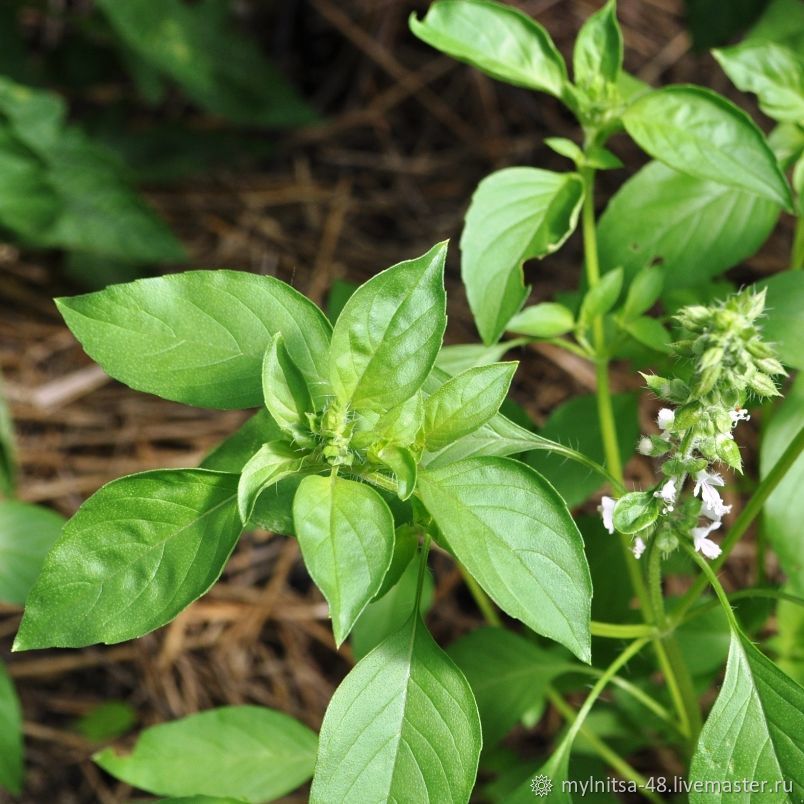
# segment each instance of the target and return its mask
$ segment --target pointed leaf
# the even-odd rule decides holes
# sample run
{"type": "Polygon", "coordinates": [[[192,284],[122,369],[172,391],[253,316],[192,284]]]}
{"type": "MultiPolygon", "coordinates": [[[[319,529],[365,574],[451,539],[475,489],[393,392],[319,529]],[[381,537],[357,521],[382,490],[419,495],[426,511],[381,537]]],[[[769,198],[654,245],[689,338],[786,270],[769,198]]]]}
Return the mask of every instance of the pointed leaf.
{"type": "Polygon", "coordinates": [[[804,730],[804,689],[786,676],[743,636],[733,633],[725,677],[718,697],[702,730],[690,769],[689,780],[693,787],[690,796],[691,804],[734,801],[798,801],[804,796],[804,746],[800,740],[804,730]],[[745,779],[764,786],[764,791],[744,792],[739,796],[718,791],[696,791],[694,784],[729,779],[745,779]],[[793,789],[789,797],[785,793],[784,783],[793,789]]]}
{"type": "Polygon", "coordinates": [[[432,4],[422,21],[411,15],[410,28],[415,35],[435,48],[461,61],[468,63],[494,78],[511,84],[545,92],[561,98],[567,82],[567,75],[564,61],[546,30],[533,19],[513,7],[484,0],[441,0],[432,4]]]}
{"type": "Polygon", "coordinates": [[[362,611],[379,590],[391,562],[394,544],[394,524],[390,509],[377,492],[367,485],[335,476],[308,476],[302,481],[294,499],[293,512],[296,533],[307,569],[329,603],[334,635],[338,646],[344,641],[362,611]]]}
{"type": "Polygon", "coordinates": [[[584,88],[594,88],[601,80],[612,84],[616,82],[622,67],[623,57],[623,41],[616,15],[616,0],[608,0],[601,9],[587,18],[580,30],[575,43],[573,54],[573,68],[575,83],[584,88]]]}
{"type": "Polygon", "coordinates": [[[504,458],[480,457],[460,461],[442,468],[419,472],[418,493],[456,556],[502,609],[534,630],[563,644],[586,662],[590,657],[590,625],[591,583],[581,536],[564,503],[555,490],[536,472],[523,464],[504,458]]]}
{"type": "Polygon", "coordinates": [[[449,380],[426,400],[424,434],[426,450],[435,452],[476,430],[491,419],[498,411],[505,398],[518,362],[493,364],[469,369],[449,380]]]}
{"type": "Polygon", "coordinates": [[[417,391],[432,368],[441,345],[446,323],[446,298],[443,281],[447,243],[440,243],[421,257],[400,263],[376,275],[357,290],[347,302],[336,323],[333,334],[330,367],[332,385],[339,400],[356,408],[366,408],[383,412],[407,400],[417,391]]]}
{"type": "Polygon", "coordinates": [[[522,266],[526,260],[543,257],[559,248],[575,228],[583,196],[583,185],[579,175],[572,173],[557,173],[529,167],[514,167],[495,172],[482,181],[473,195],[461,241],[463,279],[477,327],[486,345],[497,341],[512,317],[518,312],[529,292],[524,284],[522,266]]]}
{"type": "Polygon", "coordinates": [[[460,671],[432,639],[417,612],[404,627],[381,643],[352,670],[333,696],[321,727],[319,755],[310,797],[311,804],[333,804],[360,801],[399,801],[468,802],[475,779],[481,746],[480,722],[471,689],[460,671]]]}
{"type": "Polygon", "coordinates": [[[151,471],[124,477],[107,484],[86,501],[68,522],[49,554],[27,601],[25,612],[14,646],[15,650],[49,647],[80,647],[102,642],[108,644],[136,638],[167,623],[189,604],[207,591],[216,582],[242,530],[236,503],[238,476],[194,468],[151,471]]]}
{"type": "Polygon", "coordinates": [[[327,392],[327,367],[330,325],[319,309],[290,286],[274,278],[227,270],[193,271],[137,281],[88,294],[56,300],[65,321],[88,354],[112,376],[133,388],[186,404],[223,409],[262,406],[261,366],[266,348],[274,335],[281,331],[289,354],[304,376],[315,398],[323,401],[327,392]]]}
{"type": "Polygon", "coordinates": [[[701,179],[706,179],[747,191],[777,203],[787,209],[793,208],[790,189],[760,129],[743,111],[715,92],[695,86],[680,85],[665,87],[640,97],[624,112],[623,121],[627,132],[648,154],[677,170],[701,179]]]}
{"type": "Polygon", "coordinates": [[[283,713],[258,706],[227,706],[194,714],[173,722],[162,724],[143,730],[131,754],[123,755],[108,747],[94,756],[94,760],[103,769],[122,781],[157,795],[184,796],[228,796],[255,803],[273,800],[293,790],[311,777],[315,761],[317,737],[310,729],[283,713]]]}
{"type": "Polygon", "coordinates": [[[262,369],[262,385],[265,404],[273,419],[287,432],[294,435],[307,429],[306,413],[315,413],[313,401],[304,376],[289,356],[281,333],[277,333],[265,353],[262,369]]]}
{"type": "Polygon", "coordinates": [[[253,513],[256,501],[263,491],[287,477],[302,470],[305,456],[284,441],[275,441],[263,445],[244,466],[238,486],[238,510],[243,524],[247,524],[253,513]]]}
{"type": "Polygon", "coordinates": [[[264,407],[249,418],[232,434],[206,455],[201,464],[201,468],[211,469],[219,471],[239,474],[247,462],[262,445],[269,442],[281,440],[285,434],[264,407]]]}
{"type": "Polygon", "coordinates": [[[572,331],[575,325],[574,315],[571,310],[560,304],[549,302],[544,302],[524,308],[509,321],[506,329],[512,332],[526,335],[536,338],[554,338],[572,331]]]}
{"type": "Polygon", "coordinates": [[[382,448],[376,457],[393,472],[398,484],[397,496],[402,500],[408,500],[415,490],[417,475],[417,461],[410,449],[391,444],[382,448]]]}

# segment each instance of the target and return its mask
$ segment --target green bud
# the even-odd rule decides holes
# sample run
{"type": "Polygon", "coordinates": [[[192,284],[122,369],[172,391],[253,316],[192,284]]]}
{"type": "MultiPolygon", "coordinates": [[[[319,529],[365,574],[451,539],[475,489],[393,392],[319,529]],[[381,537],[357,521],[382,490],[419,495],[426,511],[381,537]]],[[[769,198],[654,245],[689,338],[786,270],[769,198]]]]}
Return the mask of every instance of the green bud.
{"type": "Polygon", "coordinates": [[[749,381],[749,385],[752,391],[761,397],[773,397],[781,395],[773,380],[764,374],[757,372],[749,381]]]}
{"type": "Polygon", "coordinates": [[[737,471],[742,472],[742,461],[738,445],[730,436],[722,435],[715,440],[715,448],[718,459],[737,471]]]}

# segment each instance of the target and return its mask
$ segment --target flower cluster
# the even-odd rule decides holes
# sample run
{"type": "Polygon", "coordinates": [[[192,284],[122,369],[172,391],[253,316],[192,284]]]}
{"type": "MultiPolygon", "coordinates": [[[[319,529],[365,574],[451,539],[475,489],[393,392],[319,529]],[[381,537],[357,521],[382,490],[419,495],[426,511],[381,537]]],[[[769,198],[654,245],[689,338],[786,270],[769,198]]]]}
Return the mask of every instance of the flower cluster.
{"type": "Polygon", "coordinates": [[[763,341],[757,321],[764,308],[765,294],[746,290],[716,305],[684,307],[676,317],[682,334],[673,347],[679,371],[679,377],[644,376],[649,388],[661,399],[675,406],[662,408],[657,415],[659,434],[642,437],[637,448],[641,454],[662,460],[661,471],[664,479],[649,491],[627,493],[617,500],[604,496],[600,509],[606,530],[633,535],[632,551],[638,559],[645,551],[648,537],[655,537],[657,545],[666,555],[677,547],[680,539],[691,538],[696,550],[713,560],[722,552],[710,534],[721,527],[722,519],[732,508],[724,503],[719,491],[726,483],[714,467],[721,463],[741,472],[741,456],[732,432],[739,422],[751,418],[744,406],[750,397],[762,398],[779,395],[774,379],[785,374],[784,368],[774,356],[772,347],[763,341]],[[689,479],[692,486],[691,494],[684,487],[689,479]]]}

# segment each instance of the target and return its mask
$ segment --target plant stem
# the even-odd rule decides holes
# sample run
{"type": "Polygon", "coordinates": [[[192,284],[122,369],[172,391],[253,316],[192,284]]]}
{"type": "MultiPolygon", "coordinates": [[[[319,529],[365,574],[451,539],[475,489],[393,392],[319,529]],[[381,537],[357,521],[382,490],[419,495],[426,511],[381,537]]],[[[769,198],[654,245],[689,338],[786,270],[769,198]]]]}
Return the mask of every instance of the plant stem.
{"type": "Polygon", "coordinates": [[[497,627],[502,627],[503,623],[492,601],[474,578],[462,564],[456,562],[460,572],[469,590],[484,618],[488,624],[497,627]]]}
{"type": "Polygon", "coordinates": [[[791,269],[798,270],[804,268],[804,216],[798,216],[794,234],[793,244],[791,254],[791,269]]]}
{"type": "MultiPolygon", "coordinates": [[[[760,598],[768,598],[792,603],[799,606],[804,607],[804,598],[787,593],[772,589],[748,589],[738,591],[728,596],[730,604],[735,601],[743,599],[760,598]]],[[[719,601],[717,599],[708,601],[688,612],[682,621],[686,623],[711,610],[719,605],[719,601]]]]}
{"type": "MultiPolygon", "coordinates": [[[[734,546],[744,534],[761,510],[767,499],[804,450],[804,427],[802,427],[768,474],[759,484],[754,493],[733,524],[721,546],[722,552],[711,564],[712,571],[716,573],[726,560],[734,546]]],[[[707,584],[706,576],[699,576],[681,600],[674,614],[673,627],[681,621],[689,608],[694,604],[707,584]]]]}
{"type": "Polygon", "coordinates": [[[650,625],[646,624],[620,624],[595,621],[591,621],[591,632],[593,636],[615,639],[634,639],[642,637],[652,637],[657,635],[656,629],[650,625]]]}
{"type": "Polygon", "coordinates": [[[684,543],[684,548],[701,569],[703,574],[701,577],[705,578],[712,587],[725,613],[731,628],[736,633],[741,633],[741,629],[737,621],[728,598],[713,569],[704,558],[697,553],[688,543],[684,543]]]}

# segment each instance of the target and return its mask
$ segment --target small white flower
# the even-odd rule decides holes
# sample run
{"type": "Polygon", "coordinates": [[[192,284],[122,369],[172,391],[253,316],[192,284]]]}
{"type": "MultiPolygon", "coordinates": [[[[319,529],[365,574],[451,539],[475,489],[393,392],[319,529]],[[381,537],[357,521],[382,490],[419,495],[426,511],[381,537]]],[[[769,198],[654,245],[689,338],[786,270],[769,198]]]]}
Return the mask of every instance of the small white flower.
{"type": "Polygon", "coordinates": [[[733,427],[737,425],[738,422],[743,421],[748,421],[751,417],[747,410],[742,408],[737,408],[739,409],[729,411],[733,427]]]}
{"type": "Polygon", "coordinates": [[[640,559],[645,551],[646,547],[645,543],[641,537],[637,536],[634,541],[631,549],[633,554],[636,559],[640,559]]]}
{"type": "Polygon", "coordinates": [[[651,439],[647,437],[643,437],[639,442],[638,447],[638,452],[645,456],[650,456],[653,449],[653,445],[651,439]]]}
{"type": "Polygon", "coordinates": [[[696,473],[695,478],[696,483],[694,489],[694,495],[702,498],[704,509],[714,515],[712,516],[708,513],[704,514],[709,518],[718,520],[731,510],[731,506],[725,506],[716,487],[723,487],[725,482],[721,475],[702,470],[696,473]]]}
{"type": "Polygon", "coordinates": [[[732,506],[730,505],[723,505],[722,500],[716,508],[711,508],[704,502],[701,508],[700,514],[713,521],[719,522],[725,515],[731,512],[732,506]]]}
{"type": "Polygon", "coordinates": [[[708,538],[708,534],[722,526],[720,521],[716,521],[707,526],[693,528],[692,534],[695,550],[699,552],[707,558],[711,560],[717,558],[722,552],[720,547],[712,540],[708,538]]]}
{"type": "Polygon", "coordinates": [[[663,408],[658,412],[657,419],[657,424],[662,431],[665,431],[673,425],[675,416],[674,411],[668,408],[663,408]]]}
{"type": "Polygon", "coordinates": [[[663,485],[659,491],[654,492],[654,497],[662,499],[665,504],[663,508],[662,513],[666,514],[674,510],[674,504],[676,499],[677,491],[675,483],[675,478],[671,478],[663,485]]]}
{"type": "Polygon", "coordinates": [[[598,510],[601,514],[603,525],[609,534],[614,534],[615,530],[613,520],[613,516],[616,500],[607,496],[602,496],[600,505],[598,506],[598,510]]]}

